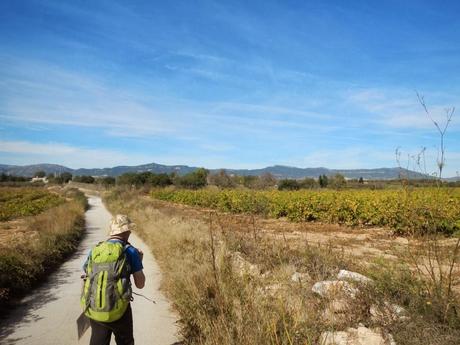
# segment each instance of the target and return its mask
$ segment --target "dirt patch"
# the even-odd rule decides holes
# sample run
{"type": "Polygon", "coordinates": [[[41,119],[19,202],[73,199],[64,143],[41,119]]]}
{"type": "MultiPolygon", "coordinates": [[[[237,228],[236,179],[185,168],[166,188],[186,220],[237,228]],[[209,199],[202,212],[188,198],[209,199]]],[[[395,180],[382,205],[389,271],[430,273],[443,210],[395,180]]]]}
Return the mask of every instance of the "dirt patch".
{"type": "Polygon", "coordinates": [[[368,228],[360,227],[351,227],[340,225],[314,222],[310,223],[295,223],[283,218],[277,219],[269,219],[253,215],[224,213],[209,209],[205,209],[155,200],[145,196],[145,201],[151,203],[164,213],[183,219],[188,219],[192,218],[207,222],[212,214],[223,231],[245,232],[251,233],[255,236],[264,236],[279,240],[289,241],[292,245],[299,241],[320,245],[329,245],[358,257],[369,258],[381,256],[395,260],[401,252],[405,252],[409,243],[408,239],[402,237],[394,236],[391,230],[379,227],[368,228]]]}

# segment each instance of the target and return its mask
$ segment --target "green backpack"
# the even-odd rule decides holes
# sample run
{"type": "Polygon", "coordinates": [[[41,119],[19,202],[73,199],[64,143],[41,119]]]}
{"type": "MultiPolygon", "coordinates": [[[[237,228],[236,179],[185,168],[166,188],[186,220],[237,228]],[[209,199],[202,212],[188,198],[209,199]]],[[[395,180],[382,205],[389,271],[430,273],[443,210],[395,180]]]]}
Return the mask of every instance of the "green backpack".
{"type": "Polygon", "coordinates": [[[81,298],[81,305],[86,316],[94,320],[104,322],[111,322],[120,319],[123,315],[132,299],[132,292],[130,280],[130,269],[125,252],[126,246],[119,242],[104,241],[106,242],[101,242],[92,249],[86,268],[86,278],[83,286],[81,298]]]}

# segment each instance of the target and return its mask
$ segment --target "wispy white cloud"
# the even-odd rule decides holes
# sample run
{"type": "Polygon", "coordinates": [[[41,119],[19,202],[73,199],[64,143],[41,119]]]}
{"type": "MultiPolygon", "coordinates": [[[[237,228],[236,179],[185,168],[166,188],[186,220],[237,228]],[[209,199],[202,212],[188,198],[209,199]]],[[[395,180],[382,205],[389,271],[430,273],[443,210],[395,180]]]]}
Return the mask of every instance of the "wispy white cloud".
{"type": "Polygon", "coordinates": [[[166,100],[132,89],[131,85],[114,86],[94,75],[89,75],[42,62],[22,60],[12,60],[4,57],[0,62],[0,88],[3,93],[4,101],[0,103],[0,116],[4,121],[16,123],[22,126],[30,126],[44,124],[101,128],[107,135],[126,137],[172,136],[178,139],[187,140],[191,132],[198,133],[209,125],[213,125],[217,132],[239,131],[246,132],[279,130],[285,128],[309,128],[334,129],[334,125],[329,124],[323,125],[320,121],[331,120],[333,116],[287,105],[290,100],[274,103],[270,100],[258,103],[228,102],[230,101],[214,102],[206,101],[194,102],[178,98],[166,100]]]}
{"type": "Polygon", "coordinates": [[[254,116],[264,115],[266,117],[269,115],[277,115],[282,116],[293,115],[301,118],[305,118],[326,120],[335,118],[336,117],[326,113],[321,113],[300,109],[293,107],[282,106],[278,105],[262,104],[241,103],[235,102],[220,102],[210,109],[214,112],[218,112],[222,111],[227,112],[241,112],[251,114],[254,116]]]}
{"type": "Polygon", "coordinates": [[[216,152],[227,152],[235,149],[236,148],[235,146],[231,144],[221,143],[210,143],[206,144],[202,144],[199,146],[203,149],[207,151],[216,152]]]}
{"type": "MultiPolygon", "coordinates": [[[[373,115],[372,122],[392,128],[432,129],[434,128],[431,120],[425,113],[421,105],[418,101],[415,91],[407,90],[389,90],[372,88],[364,89],[350,90],[345,93],[344,97],[347,103],[373,115]]],[[[460,101],[454,95],[430,93],[427,98],[432,100],[432,103],[428,105],[432,118],[440,124],[445,123],[445,108],[453,106],[460,101]],[[447,104],[440,104],[447,101],[453,103],[447,104]]],[[[455,122],[453,126],[460,128],[455,122]]]]}
{"type": "Polygon", "coordinates": [[[171,123],[168,119],[168,114],[155,109],[154,105],[146,104],[152,100],[145,99],[142,95],[134,95],[127,89],[111,86],[101,80],[44,63],[21,61],[10,64],[3,59],[0,63],[1,88],[4,100],[0,105],[0,117],[6,121],[23,123],[52,124],[103,128],[108,134],[130,137],[156,135],[180,131],[180,123],[171,123]]]}
{"type": "Polygon", "coordinates": [[[38,163],[52,163],[61,164],[73,168],[96,168],[111,167],[122,164],[133,165],[142,164],[153,161],[153,157],[143,154],[138,154],[130,152],[123,152],[115,150],[98,149],[83,147],[79,147],[57,142],[37,143],[26,141],[10,141],[0,140],[0,160],[4,161],[7,160],[9,164],[13,164],[24,165],[38,163]]]}

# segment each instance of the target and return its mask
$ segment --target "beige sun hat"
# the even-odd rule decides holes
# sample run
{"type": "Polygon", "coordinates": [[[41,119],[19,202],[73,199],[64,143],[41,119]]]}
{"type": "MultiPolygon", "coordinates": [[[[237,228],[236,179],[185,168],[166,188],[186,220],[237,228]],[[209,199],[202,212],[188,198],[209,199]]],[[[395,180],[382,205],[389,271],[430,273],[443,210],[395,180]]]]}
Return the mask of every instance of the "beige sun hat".
{"type": "Polygon", "coordinates": [[[125,232],[131,232],[134,227],[135,227],[135,223],[132,223],[130,219],[129,219],[127,215],[117,214],[117,215],[113,217],[110,224],[109,235],[109,236],[113,236],[118,235],[125,232]]]}

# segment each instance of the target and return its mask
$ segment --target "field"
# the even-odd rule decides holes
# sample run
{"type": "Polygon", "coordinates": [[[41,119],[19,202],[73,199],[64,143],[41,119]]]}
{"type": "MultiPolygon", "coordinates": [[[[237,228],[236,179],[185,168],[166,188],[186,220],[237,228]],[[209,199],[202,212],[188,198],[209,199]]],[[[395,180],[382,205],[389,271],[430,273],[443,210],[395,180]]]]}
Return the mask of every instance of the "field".
{"type": "Polygon", "coordinates": [[[1,188],[0,199],[0,221],[5,221],[24,216],[29,216],[38,214],[48,209],[63,203],[65,200],[60,196],[54,193],[52,193],[41,188],[1,188]]]}
{"type": "MultiPolygon", "coordinates": [[[[459,246],[458,239],[449,237],[437,240],[415,237],[398,237],[386,227],[375,228],[363,221],[348,222],[341,218],[340,222],[360,225],[353,227],[325,223],[336,221],[337,214],[325,219],[327,210],[319,209],[317,219],[324,223],[301,221],[310,210],[299,211],[300,196],[308,195],[312,192],[275,192],[154,190],[148,197],[136,191],[117,190],[105,195],[105,202],[112,211],[128,213],[138,225],[138,231],[151,247],[162,269],[164,278],[163,286],[180,316],[181,331],[188,344],[288,344],[302,345],[333,344],[324,337],[328,331],[346,331],[352,328],[364,327],[379,333],[389,345],[393,339],[397,345],[457,345],[460,337],[459,298],[460,287],[459,246]],[[316,283],[335,280],[342,269],[360,273],[371,279],[372,284],[362,285],[351,282],[350,291],[357,292],[346,296],[337,291],[325,296],[312,292],[316,283]],[[294,208],[282,207],[284,213],[271,213],[277,205],[287,203],[294,208]],[[271,195],[278,203],[266,201],[271,195]],[[184,206],[180,203],[196,206],[184,206]]],[[[315,206],[324,198],[334,198],[331,192],[313,192],[315,206]]],[[[346,193],[340,195],[367,201],[374,194],[346,193]]],[[[449,196],[458,203],[458,190],[439,195],[440,201],[449,196]]],[[[407,200],[431,200],[429,196],[413,193],[407,200]]],[[[383,192],[389,207],[394,200],[395,194],[383,192]]],[[[401,228],[400,233],[407,235],[407,228],[401,228]]],[[[434,190],[424,190],[435,195],[434,190]]],[[[395,206],[392,210],[398,214],[395,206]]]]}
{"type": "Polygon", "coordinates": [[[259,191],[237,190],[214,190],[210,189],[192,190],[161,189],[153,190],[151,194],[153,198],[171,202],[214,209],[225,212],[238,213],[250,213],[275,218],[285,217],[294,222],[316,221],[328,223],[335,223],[356,226],[379,226],[391,228],[398,234],[423,234],[437,232],[451,235],[460,230],[460,189],[417,188],[412,190],[359,190],[337,191],[330,190],[320,191],[259,191]]]}
{"type": "Polygon", "coordinates": [[[0,305],[7,303],[13,298],[24,293],[48,271],[53,267],[59,264],[64,256],[73,251],[84,228],[84,213],[86,205],[86,199],[83,194],[75,190],[67,190],[57,187],[52,191],[42,188],[21,188],[0,188],[0,212],[1,216],[0,229],[0,305]]]}

